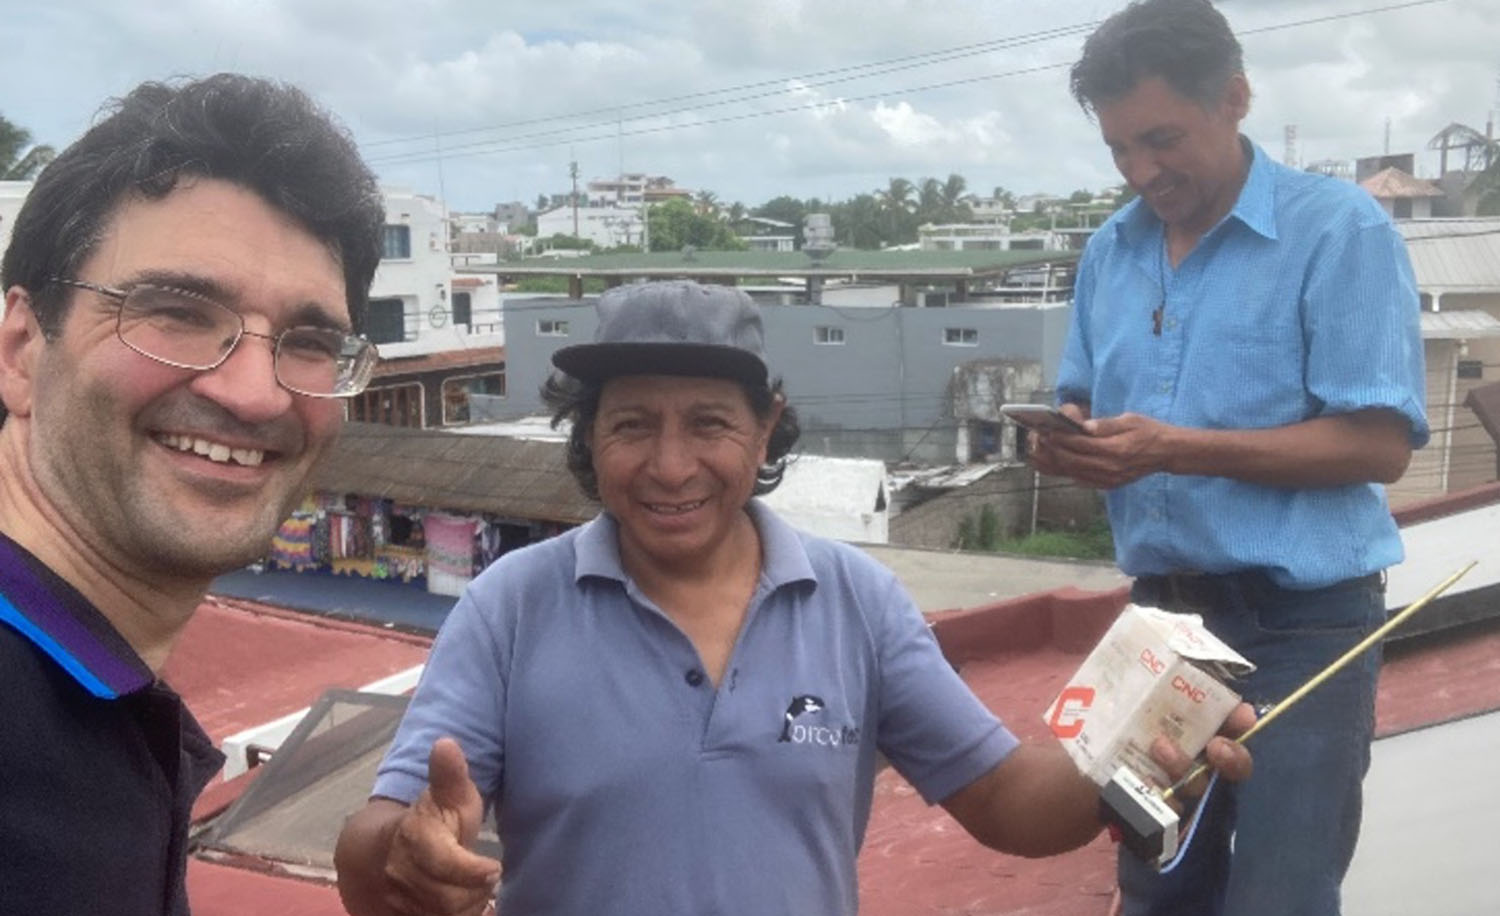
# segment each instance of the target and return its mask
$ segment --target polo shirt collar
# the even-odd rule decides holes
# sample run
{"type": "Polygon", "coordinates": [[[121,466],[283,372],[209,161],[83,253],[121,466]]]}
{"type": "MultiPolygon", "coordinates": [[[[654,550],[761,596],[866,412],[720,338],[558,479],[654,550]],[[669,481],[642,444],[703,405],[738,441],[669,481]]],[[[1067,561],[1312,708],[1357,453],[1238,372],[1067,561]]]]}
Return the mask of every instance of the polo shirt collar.
{"type": "Polygon", "coordinates": [[[94,696],[108,700],[142,690],[156,682],[154,673],[110,623],[83,595],[13,540],[0,533],[0,621],[18,631],[94,696]]]}
{"type": "MultiPolygon", "coordinates": [[[[761,538],[763,560],[762,577],[772,589],[798,581],[816,581],[816,576],[798,533],[758,499],[752,499],[746,508],[761,538]]],[[[625,582],[629,580],[619,557],[618,522],[607,512],[602,512],[580,529],[575,545],[575,580],[580,581],[589,575],[625,582]]]]}
{"type": "MultiPolygon", "coordinates": [[[[1277,238],[1275,216],[1275,178],[1271,162],[1263,150],[1247,138],[1240,136],[1242,148],[1249,159],[1249,171],[1234,205],[1219,225],[1233,218],[1264,238],[1273,240],[1277,238]]],[[[1123,241],[1134,246],[1149,241],[1160,234],[1162,223],[1142,198],[1138,197],[1122,208],[1115,230],[1123,241]]]]}

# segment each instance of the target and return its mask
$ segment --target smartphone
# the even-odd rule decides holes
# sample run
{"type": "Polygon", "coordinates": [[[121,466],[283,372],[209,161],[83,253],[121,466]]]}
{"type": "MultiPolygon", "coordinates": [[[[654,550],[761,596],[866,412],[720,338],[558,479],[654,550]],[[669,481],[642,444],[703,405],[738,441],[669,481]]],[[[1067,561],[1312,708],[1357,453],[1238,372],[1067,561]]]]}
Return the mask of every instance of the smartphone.
{"type": "Polygon", "coordinates": [[[1005,416],[1018,424],[1031,430],[1083,434],[1087,434],[1085,427],[1055,407],[1039,404],[1003,404],[1000,409],[1005,416]]]}

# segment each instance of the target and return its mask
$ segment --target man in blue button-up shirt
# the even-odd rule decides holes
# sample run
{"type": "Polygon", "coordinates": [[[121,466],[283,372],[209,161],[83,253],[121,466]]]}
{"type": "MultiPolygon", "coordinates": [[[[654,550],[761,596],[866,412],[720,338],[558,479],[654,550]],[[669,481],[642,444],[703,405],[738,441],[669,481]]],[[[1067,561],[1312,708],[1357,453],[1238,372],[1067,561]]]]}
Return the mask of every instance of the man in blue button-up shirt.
{"type": "MultiPolygon", "coordinates": [[[[1146,0],[1116,14],[1092,35],[1071,75],[1075,97],[1094,115],[1123,179],[1139,196],[1096,232],[1079,266],[1071,327],[1056,386],[1064,411],[1084,421],[1088,433],[1039,435],[1033,451],[1037,469],[1104,489],[1120,567],[1135,578],[1136,601],[1205,615],[1208,624],[1260,667],[1240,688],[1255,702],[1279,700],[1383,619],[1381,571],[1401,559],[1401,544],[1380,484],[1396,480],[1426,438],[1418,297],[1402,239],[1373,199],[1352,184],[1284,168],[1238,133],[1251,99],[1238,44],[1224,19],[1204,0],[1146,0]]],[[[1210,801],[1194,855],[1167,876],[1122,856],[1121,880],[1126,916],[1152,913],[1325,914],[1338,912],[1338,890],[1358,833],[1361,777],[1368,763],[1377,657],[1347,671],[1255,741],[1256,778],[1210,801]]]]}

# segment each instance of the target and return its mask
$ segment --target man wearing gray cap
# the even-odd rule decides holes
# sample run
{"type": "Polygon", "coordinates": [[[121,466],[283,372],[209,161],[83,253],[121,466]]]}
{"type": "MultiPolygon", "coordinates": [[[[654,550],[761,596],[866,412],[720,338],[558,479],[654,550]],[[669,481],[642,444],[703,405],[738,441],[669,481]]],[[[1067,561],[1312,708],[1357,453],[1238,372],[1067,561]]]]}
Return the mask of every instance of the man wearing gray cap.
{"type": "MultiPolygon", "coordinates": [[[[891,573],[856,548],[794,531],[755,498],[777,486],[798,433],[796,416],[766,368],[760,314],[746,293],[730,288],[669,281],[617,288],[599,298],[596,342],[560,349],[544,393],[557,421],[571,420],[568,462],[584,491],[602,501],[604,513],[579,529],[503,557],[473,582],[446,622],[367,805],[345,828],[337,855],[341,893],[351,913],[480,912],[490,901],[502,864],[468,851],[486,805],[495,807],[505,859],[498,909],[505,914],[853,914],[857,909],[857,860],[881,753],[932,803],[941,803],[981,842],[1007,852],[1041,856],[1081,845],[1099,832],[1097,792],[1056,745],[1022,745],[970,692],[943,658],[922,617],[891,573]]],[[[1248,754],[1226,741],[1215,741],[1214,760],[1236,777],[1248,772],[1248,754]]]]}

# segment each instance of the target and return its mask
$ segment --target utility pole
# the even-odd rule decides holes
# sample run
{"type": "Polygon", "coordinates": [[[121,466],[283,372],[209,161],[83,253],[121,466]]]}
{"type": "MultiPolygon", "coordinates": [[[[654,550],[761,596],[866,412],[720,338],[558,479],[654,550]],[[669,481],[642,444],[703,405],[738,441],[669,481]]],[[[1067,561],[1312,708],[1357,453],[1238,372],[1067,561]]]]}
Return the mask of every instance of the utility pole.
{"type": "Polygon", "coordinates": [[[576,160],[570,162],[569,172],[572,183],[571,201],[573,213],[573,236],[579,239],[578,189],[577,191],[578,167],[576,160]]]}

